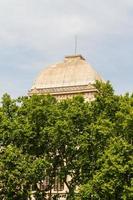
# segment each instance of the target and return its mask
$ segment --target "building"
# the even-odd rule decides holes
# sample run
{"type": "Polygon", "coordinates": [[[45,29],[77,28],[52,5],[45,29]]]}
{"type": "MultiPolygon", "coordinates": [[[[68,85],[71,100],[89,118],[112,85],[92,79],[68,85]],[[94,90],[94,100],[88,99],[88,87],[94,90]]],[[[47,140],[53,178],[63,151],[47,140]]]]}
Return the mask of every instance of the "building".
{"type": "MultiPolygon", "coordinates": [[[[48,67],[43,69],[39,76],[37,78],[31,89],[28,94],[30,96],[34,94],[43,95],[51,94],[51,95],[55,96],[56,99],[60,100],[68,98],[70,98],[79,94],[83,95],[86,101],[90,101],[94,100],[94,96],[97,91],[95,87],[94,86],[94,82],[95,84],[96,80],[103,81],[102,77],[91,67],[91,65],[86,62],[85,58],[81,55],[74,55],[70,56],[65,56],[64,61],[56,64],[51,65],[48,67]]],[[[66,195],[69,191],[66,185],[55,178],[55,183],[53,188],[52,191],[48,192],[47,194],[49,197],[49,193],[53,195],[59,194],[59,198],[58,199],[62,200],[66,200],[66,195]]],[[[49,182],[49,177],[47,177],[46,180],[42,180],[39,187],[43,190],[44,189],[48,186],[49,182]]],[[[67,177],[69,182],[70,178],[72,177],[67,177]]]]}
{"type": "Polygon", "coordinates": [[[103,80],[99,74],[91,67],[91,65],[86,62],[85,58],[82,57],[82,55],[76,55],[72,56],[66,56],[63,62],[51,65],[43,70],[37,78],[30,91],[29,92],[29,96],[33,95],[34,94],[42,94],[47,95],[45,94],[50,94],[54,96],[59,100],[63,99],[70,98],[76,95],[81,94],[84,96],[85,100],[89,101],[94,99],[94,94],[96,93],[96,89],[93,84],[94,84],[96,80],[103,81],[103,80]]]}

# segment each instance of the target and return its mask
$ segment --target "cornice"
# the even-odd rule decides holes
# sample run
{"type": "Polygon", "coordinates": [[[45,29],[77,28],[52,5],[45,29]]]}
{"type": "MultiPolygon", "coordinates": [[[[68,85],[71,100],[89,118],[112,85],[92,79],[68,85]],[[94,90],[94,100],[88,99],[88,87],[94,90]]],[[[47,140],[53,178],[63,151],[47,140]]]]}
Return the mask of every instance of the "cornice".
{"type": "Polygon", "coordinates": [[[67,94],[77,94],[89,92],[96,92],[97,90],[93,85],[89,84],[90,85],[85,85],[71,86],[61,87],[45,88],[36,88],[32,89],[28,92],[29,96],[33,95],[34,94],[50,94],[54,95],[67,94]]]}

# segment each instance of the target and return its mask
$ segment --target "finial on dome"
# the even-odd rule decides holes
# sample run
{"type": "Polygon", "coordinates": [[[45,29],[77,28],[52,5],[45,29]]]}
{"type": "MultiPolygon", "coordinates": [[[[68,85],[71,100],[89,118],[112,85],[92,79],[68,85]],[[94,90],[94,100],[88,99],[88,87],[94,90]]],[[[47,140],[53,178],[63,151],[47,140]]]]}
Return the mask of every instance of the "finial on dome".
{"type": "Polygon", "coordinates": [[[77,53],[77,35],[75,35],[75,56],[77,53]]]}

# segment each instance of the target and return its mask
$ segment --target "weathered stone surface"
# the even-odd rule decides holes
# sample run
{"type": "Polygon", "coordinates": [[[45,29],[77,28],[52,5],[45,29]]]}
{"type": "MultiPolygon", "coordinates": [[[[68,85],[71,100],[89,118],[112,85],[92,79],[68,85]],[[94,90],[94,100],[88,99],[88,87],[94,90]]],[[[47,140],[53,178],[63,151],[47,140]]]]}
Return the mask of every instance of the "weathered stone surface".
{"type": "Polygon", "coordinates": [[[83,94],[84,95],[86,100],[89,100],[94,97],[94,92],[95,94],[96,90],[93,85],[94,84],[96,80],[103,81],[103,80],[99,74],[91,67],[81,55],[75,55],[73,56],[66,56],[63,62],[52,65],[44,69],[43,70],[37,78],[30,91],[29,90],[29,95],[36,94],[42,94],[47,95],[45,94],[50,94],[54,95],[57,99],[61,99],[70,98],[75,95],[79,94],[83,94]]]}

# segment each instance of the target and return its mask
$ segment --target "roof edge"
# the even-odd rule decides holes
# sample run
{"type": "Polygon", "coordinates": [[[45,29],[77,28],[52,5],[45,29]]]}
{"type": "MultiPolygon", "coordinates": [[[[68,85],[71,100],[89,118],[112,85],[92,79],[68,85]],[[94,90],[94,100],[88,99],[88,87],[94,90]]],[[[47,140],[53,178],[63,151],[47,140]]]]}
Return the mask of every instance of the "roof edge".
{"type": "Polygon", "coordinates": [[[76,55],[65,56],[65,59],[68,59],[79,58],[83,60],[85,60],[85,58],[80,54],[76,55]]]}

